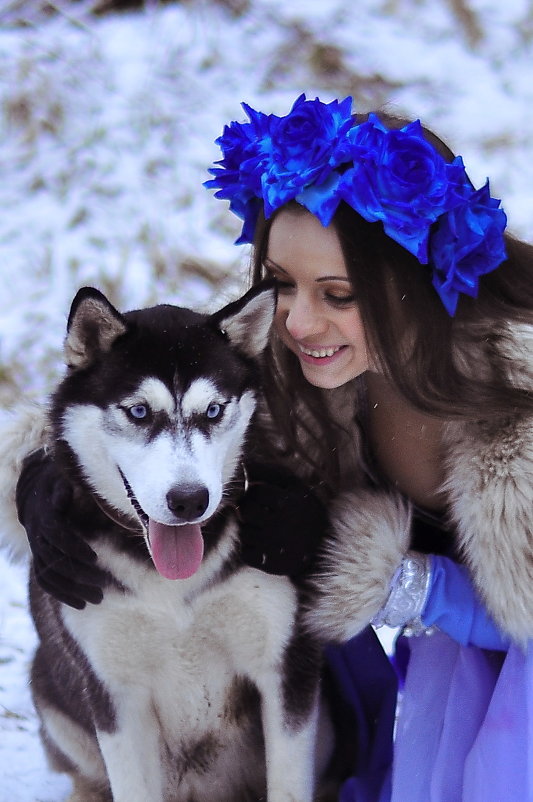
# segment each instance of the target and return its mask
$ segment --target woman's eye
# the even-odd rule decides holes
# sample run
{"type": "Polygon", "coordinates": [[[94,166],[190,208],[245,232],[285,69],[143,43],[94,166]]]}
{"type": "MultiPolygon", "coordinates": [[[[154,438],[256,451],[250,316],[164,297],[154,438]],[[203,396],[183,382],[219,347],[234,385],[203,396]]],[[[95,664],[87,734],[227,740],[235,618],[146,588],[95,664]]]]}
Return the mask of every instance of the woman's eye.
{"type": "Polygon", "coordinates": [[[128,408],[128,412],[130,416],[136,420],[144,420],[148,417],[149,411],[147,405],[141,404],[137,404],[128,408]]]}
{"type": "Polygon", "coordinates": [[[224,409],[224,405],[214,402],[208,406],[205,414],[208,419],[212,422],[219,420],[222,416],[224,409]]]}
{"type": "Polygon", "coordinates": [[[325,297],[328,302],[333,305],[338,307],[349,306],[356,304],[356,299],[353,294],[347,295],[336,295],[327,293],[325,297]]]}

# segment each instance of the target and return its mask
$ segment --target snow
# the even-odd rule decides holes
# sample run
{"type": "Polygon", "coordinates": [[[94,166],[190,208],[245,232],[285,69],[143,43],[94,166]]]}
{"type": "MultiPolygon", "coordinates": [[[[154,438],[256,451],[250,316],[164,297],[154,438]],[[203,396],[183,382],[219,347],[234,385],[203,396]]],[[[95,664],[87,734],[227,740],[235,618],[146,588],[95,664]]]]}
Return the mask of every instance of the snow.
{"type": "MultiPolygon", "coordinates": [[[[471,178],[479,187],[489,175],[493,194],[503,199],[512,231],[528,240],[533,238],[530,189],[533,183],[533,83],[531,76],[533,21],[527,0],[471,0],[469,27],[460,24],[447,0],[292,0],[254,0],[250,3],[198,1],[160,7],[150,2],[142,12],[95,18],[82,14],[83,3],[38,25],[0,27],[0,379],[0,407],[8,408],[20,394],[43,399],[61,371],[61,345],[69,304],[79,285],[96,284],[122,309],[164,301],[208,307],[231,298],[245,285],[248,253],[232,246],[240,225],[202,186],[208,165],[219,156],[214,141],[229,120],[244,118],[240,100],[268,112],[285,113],[300,91],[327,100],[352,93],[360,110],[385,106],[409,117],[419,117],[462,154],[471,178]]],[[[28,667],[35,640],[26,606],[25,567],[10,564],[0,553],[0,802],[59,802],[68,796],[69,782],[48,771],[37,735],[38,727],[28,692],[28,667]]],[[[17,3],[0,0],[0,19],[12,20],[17,3]]]]}

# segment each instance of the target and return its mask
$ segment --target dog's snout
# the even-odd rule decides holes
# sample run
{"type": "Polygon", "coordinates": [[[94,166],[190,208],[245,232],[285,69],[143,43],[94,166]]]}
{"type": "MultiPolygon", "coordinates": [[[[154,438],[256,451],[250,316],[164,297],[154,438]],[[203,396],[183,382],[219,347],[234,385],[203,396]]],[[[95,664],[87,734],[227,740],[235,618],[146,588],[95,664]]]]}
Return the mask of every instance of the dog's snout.
{"type": "Polygon", "coordinates": [[[173,488],[168,492],[166,497],[168,507],[176,516],[185,521],[190,521],[194,520],[203,514],[207,508],[209,503],[209,493],[206,487],[202,485],[195,485],[186,487],[182,486],[173,488]]]}

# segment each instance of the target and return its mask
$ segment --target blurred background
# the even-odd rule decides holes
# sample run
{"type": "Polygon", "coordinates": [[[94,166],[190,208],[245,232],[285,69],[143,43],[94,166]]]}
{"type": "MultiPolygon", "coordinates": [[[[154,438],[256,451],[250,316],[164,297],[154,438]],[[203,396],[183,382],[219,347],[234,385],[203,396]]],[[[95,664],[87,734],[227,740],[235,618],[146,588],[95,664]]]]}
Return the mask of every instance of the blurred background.
{"type": "Polygon", "coordinates": [[[199,307],[217,305],[240,292],[246,282],[248,250],[233,245],[240,223],[202,185],[209,165],[220,155],[214,141],[227,121],[244,119],[241,100],[264,111],[285,114],[301,91],[326,101],[351,94],[359,111],[385,107],[410,117],[419,117],[463,156],[469,173],[477,187],[490,177],[492,193],[503,200],[513,232],[532,239],[531,190],[533,178],[533,4],[527,0],[223,0],[185,0],[165,3],[112,0],[0,0],[0,407],[9,407],[20,394],[42,397],[50,390],[61,368],[61,345],[70,301],[80,285],[98,285],[122,310],[163,301],[199,307]]]}

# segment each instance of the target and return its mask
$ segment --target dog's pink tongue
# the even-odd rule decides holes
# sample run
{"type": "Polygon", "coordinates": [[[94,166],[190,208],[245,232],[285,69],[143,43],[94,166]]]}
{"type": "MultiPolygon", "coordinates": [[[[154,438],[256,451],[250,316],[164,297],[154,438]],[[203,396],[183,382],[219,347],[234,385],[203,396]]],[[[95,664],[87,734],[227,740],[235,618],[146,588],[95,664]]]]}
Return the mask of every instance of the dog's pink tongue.
{"type": "Polygon", "coordinates": [[[204,544],[200,526],[196,524],[187,524],[179,526],[171,526],[159,523],[150,519],[148,531],[153,561],[158,572],[164,577],[170,579],[184,579],[193,575],[198,569],[202,561],[204,544]]]}

